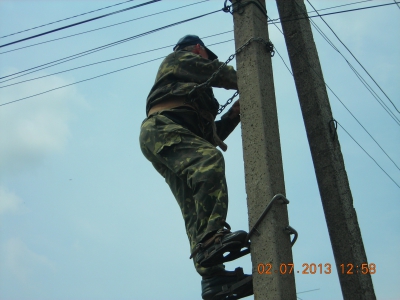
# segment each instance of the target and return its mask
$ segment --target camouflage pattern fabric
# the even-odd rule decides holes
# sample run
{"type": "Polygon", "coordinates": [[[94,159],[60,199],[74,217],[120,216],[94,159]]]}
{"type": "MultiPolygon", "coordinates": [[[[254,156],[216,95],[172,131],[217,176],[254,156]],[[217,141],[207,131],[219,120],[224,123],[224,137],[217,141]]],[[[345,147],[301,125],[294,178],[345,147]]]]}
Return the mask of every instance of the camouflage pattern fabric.
{"type": "MultiPolygon", "coordinates": [[[[205,237],[221,228],[221,221],[227,218],[228,198],[225,176],[225,168],[224,159],[221,152],[206,140],[196,135],[189,130],[167,118],[161,113],[152,114],[142,123],[140,137],[140,144],[143,154],[153,165],[158,172],[165,178],[180,207],[185,224],[186,230],[190,242],[191,252],[195,245],[205,237]]],[[[196,269],[200,275],[210,275],[225,268],[221,265],[205,268],[195,265],[196,269]]]]}
{"type": "MultiPolygon", "coordinates": [[[[223,64],[217,60],[211,61],[191,52],[183,50],[172,53],[166,57],[160,66],[153,86],[148,96],[146,106],[146,114],[155,105],[169,98],[184,97],[196,108],[191,111],[181,107],[156,113],[148,117],[142,124],[140,136],[140,144],[143,154],[153,165],[158,172],[164,177],[177,201],[181,210],[190,244],[191,251],[203,239],[223,227],[221,221],[227,218],[228,198],[223,155],[216,147],[215,135],[217,134],[220,141],[225,139],[240,122],[240,116],[230,119],[229,112],[218,121],[214,123],[219,104],[215,98],[211,87],[199,89],[189,98],[188,94],[195,86],[208,80],[214,72],[223,64]],[[208,118],[204,119],[205,114],[208,118]]],[[[211,82],[211,86],[229,89],[237,89],[237,82],[236,71],[230,66],[224,66],[211,82]]],[[[197,272],[204,276],[211,275],[224,269],[223,264],[209,268],[205,268],[195,265],[197,272]]]]}
{"type": "MultiPolygon", "coordinates": [[[[211,61],[189,51],[182,50],[169,54],[160,65],[154,84],[147,98],[146,115],[152,106],[174,96],[187,96],[190,91],[197,85],[203,83],[209,79],[214,72],[223,64],[217,60],[211,61]]],[[[192,99],[187,99],[190,101],[195,101],[199,108],[206,110],[216,116],[219,105],[213,94],[211,87],[198,90],[192,99]]],[[[227,89],[237,89],[237,79],[236,72],[232,66],[225,66],[220,71],[216,77],[211,82],[211,86],[216,87],[221,87],[227,89]]]]}

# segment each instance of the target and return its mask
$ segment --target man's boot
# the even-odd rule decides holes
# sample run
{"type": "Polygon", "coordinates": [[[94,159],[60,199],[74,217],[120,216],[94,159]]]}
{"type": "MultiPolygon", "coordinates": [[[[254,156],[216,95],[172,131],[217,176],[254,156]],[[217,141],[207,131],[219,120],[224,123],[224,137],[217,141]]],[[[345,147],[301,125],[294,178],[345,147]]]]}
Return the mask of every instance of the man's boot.
{"type": "Polygon", "coordinates": [[[250,252],[249,248],[250,244],[247,240],[247,232],[242,230],[231,232],[229,224],[225,223],[225,226],[229,229],[221,229],[205,241],[198,244],[195,248],[190,257],[190,258],[194,258],[195,263],[196,263],[203,267],[209,267],[234,260],[250,252]]]}
{"type": "Polygon", "coordinates": [[[238,299],[252,295],[253,293],[252,276],[244,274],[242,268],[238,267],[233,271],[224,271],[207,277],[203,276],[201,283],[202,287],[202,298],[205,300],[231,300],[238,299]]]}

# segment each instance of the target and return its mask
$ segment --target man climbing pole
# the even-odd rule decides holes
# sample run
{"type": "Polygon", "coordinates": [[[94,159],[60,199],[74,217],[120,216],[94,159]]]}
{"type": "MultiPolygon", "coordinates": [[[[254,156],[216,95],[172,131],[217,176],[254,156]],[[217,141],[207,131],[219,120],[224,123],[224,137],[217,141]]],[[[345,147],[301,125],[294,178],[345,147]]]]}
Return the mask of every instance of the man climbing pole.
{"type": "Polygon", "coordinates": [[[218,121],[214,121],[220,105],[213,95],[212,86],[238,90],[236,72],[232,67],[219,62],[216,55],[206,47],[199,37],[194,35],[187,35],[180,39],[174,48],[174,52],[168,55],[160,65],[155,82],[148,96],[146,107],[147,118],[141,123],[140,144],[143,154],[166,180],[180,207],[185,223],[186,230],[190,243],[191,254],[196,270],[202,277],[202,299],[237,299],[253,294],[252,276],[243,274],[241,267],[231,272],[225,270],[223,263],[237,258],[249,252],[247,243],[247,232],[243,231],[230,232],[230,226],[225,222],[228,206],[228,196],[225,175],[224,159],[222,153],[215,147],[219,146],[224,151],[228,148],[223,142],[240,122],[240,105],[239,100],[235,102],[230,110],[218,121]]]}

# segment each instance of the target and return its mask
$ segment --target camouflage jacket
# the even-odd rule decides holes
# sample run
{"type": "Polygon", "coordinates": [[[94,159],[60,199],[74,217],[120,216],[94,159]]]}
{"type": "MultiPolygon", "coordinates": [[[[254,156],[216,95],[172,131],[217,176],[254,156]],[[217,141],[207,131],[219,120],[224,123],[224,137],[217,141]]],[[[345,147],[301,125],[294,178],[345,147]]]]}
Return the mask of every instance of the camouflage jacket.
{"type": "MultiPolygon", "coordinates": [[[[156,104],[160,103],[164,100],[176,96],[188,96],[194,87],[208,80],[214,72],[223,64],[217,60],[211,61],[189,51],[182,50],[169,54],[161,64],[158,71],[155,82],[147,98],[146,113],[148,113],[151,107],[156,104]]],[[[191,95],[191,99],[188,98],[188,102],[192,101],[203,117],[205,113],[211,116],[201,126],[202,136],[215,145],[221,145],[214,139],[218,140],[218,136],[223,140],[230,134],[240,121],[240,117],[233,119],[228,118],[229,112],[222,117],[220,121],[215,122],[217,138],[213,133],[212,124],[207,124],[211,119],[214,120],[217,114],[219,103],[215,98],[211,87],[198,89],[191,95]]],[[[224,66],[211,82],[210,85],[214,87],[219,87],[227,89],[237,89],[237,82],[236,71],[230,66],[224,66]]],[[[192,127],[198,125],[196,124],[191,124],[192,127]]],[[[185,118],[187,121],[191,118],[185,118]]]]}

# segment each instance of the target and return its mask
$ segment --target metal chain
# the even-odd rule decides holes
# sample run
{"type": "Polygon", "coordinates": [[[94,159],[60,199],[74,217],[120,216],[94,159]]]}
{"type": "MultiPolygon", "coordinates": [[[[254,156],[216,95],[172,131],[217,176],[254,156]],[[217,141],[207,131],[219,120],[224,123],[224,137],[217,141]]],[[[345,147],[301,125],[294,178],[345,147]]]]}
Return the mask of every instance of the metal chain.
{"type": "MultiPolygon", "coordinates": [[[[252,37],[245,43],[236,50],[234,54],[230,55],[228,59],[222,64],[220,66],[211,76],[208,80],[203,83],[199,85],[194,86],[192,90],[191,90],[188,95],[189,99],[190,97],[197,89],[202,88],[206,88],[210,86],[211,82],[226,65],[235,58],[236,55],[241,52],[245,48],[253,41],[255,41],[260,42],[266,46],[268,52],[270,52],[271,57],[273,57],[275,53],[273,44],[269,41],[270,42],[266,42],[264,39],[257,37],[252,37]]],[[[228,99],[226,103],[224,105],[220,105],[220,107],[218,110],[218,114],[219,114],[224,110],[227,105],[229,105],[238,94],[237,90],[232,97],[228,99]]]]}
{"type": "Polygon", "coordinates": [[[234,98],[239,94],[238,91],[236,91],[231,98],[230,97],[224,105],[220,105],[220,106],[217,113],[218,114],[222,113],[222,112],[225,108],[227,105],[231,104],[234,98]]]}

